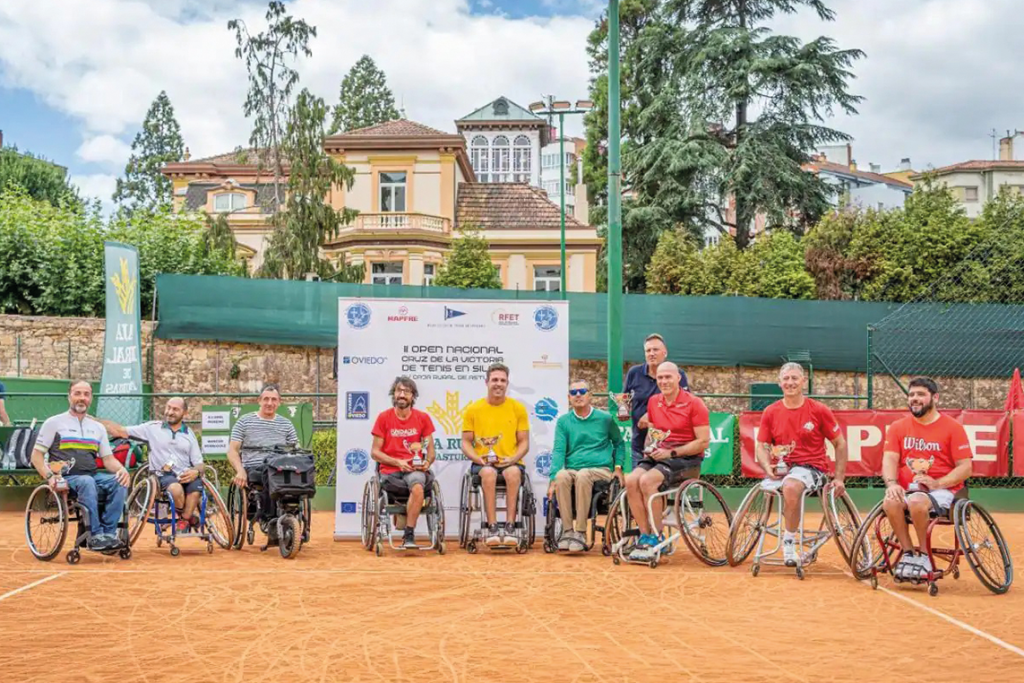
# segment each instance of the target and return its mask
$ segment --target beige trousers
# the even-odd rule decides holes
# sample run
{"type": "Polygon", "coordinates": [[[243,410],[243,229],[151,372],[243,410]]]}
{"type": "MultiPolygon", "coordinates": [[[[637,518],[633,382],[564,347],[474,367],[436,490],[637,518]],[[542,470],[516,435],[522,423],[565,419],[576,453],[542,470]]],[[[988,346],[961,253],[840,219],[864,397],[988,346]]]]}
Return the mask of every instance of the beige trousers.
{"type": "Polygon", "coordinates": [[[592,490],[595,482],[608,480],[613,477],[612,472],[605,468],[584,468],[579,470],[571,470],[563,469],[558,472],[555,479],[555,490],[561,518],[563,531],[573,529],[572,508],[574,483],[577,515],[575,530],[586,533],[592,497],[592,490]]]}

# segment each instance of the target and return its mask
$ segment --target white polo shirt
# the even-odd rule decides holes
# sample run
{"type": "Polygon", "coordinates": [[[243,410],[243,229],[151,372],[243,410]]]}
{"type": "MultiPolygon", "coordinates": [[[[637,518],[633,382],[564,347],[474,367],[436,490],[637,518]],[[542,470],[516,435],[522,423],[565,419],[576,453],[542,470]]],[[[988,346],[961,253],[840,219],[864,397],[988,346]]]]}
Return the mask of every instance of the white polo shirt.
{"type": "Polygon", "coordinates": [[[178,431],[174,431],[165,421],[151,421],[139,425],[127,426],[126,430],[131,438],[146,441],[149,445],[149,468],[154,473],[163,473],[165,465],[169,463],[173,474],[179,476],[187,469],[200,466],[203,460],[199,444],[193,431],[182,422],[178,431]]]}

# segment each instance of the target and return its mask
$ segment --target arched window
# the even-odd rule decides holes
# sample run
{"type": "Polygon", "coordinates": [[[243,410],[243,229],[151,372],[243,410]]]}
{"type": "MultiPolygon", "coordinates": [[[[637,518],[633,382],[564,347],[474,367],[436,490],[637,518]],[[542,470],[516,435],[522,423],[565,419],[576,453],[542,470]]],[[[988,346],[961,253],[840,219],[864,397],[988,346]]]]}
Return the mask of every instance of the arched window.
{"type": "Polygon", "coordinates": [[[493,182],[508,182],[511,180],[510,167],[510,147],[508,138],[502,135],[495,137],[492,143],[491,165],[492,177],[493,182]]]}
{"type": "Polygon", "coordinates": [[[529,183],[531,178],[532,147],[530,139],[527,136],[521,135],[515,138],[513,150],[513,178],[514,182],[529,183]]]}
{"type": "Polygon", "coordinates": [[[247,198],[245,194],[236,192],[232,193],[222,193],[214,195],[214,212],[229,212],[246,208],[247,204],[247,198]]]}
{"type": "Polygon", "coordinates": [[[479,182],[489,182],[489,147],[487,138],[479,135],[474,137],[471,143],[471,164],[479,182]]]}

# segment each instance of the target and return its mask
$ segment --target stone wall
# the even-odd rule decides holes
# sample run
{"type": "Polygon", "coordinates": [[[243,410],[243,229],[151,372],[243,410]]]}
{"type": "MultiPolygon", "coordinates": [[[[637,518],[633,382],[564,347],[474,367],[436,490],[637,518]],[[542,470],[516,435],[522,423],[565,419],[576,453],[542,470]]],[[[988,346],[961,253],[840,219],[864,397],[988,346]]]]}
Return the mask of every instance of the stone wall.
{"type": "MultiPolygon", "coordinates": [[[[264,382],[278,382],[285,394],[306,393],[336,395],[337,385],[333,375],[333,349],[207,341],[153,340],[151,323],[143,322],[143,375],[148,383],[151,376],[155,393],[256,393],[264,382]]],[[[104,323],[103,319],[2,316],[0,320],[0,376],[18,376],[18,342],[20,338],[21,376],[65,379],[69,376],[97,379],[101,376],[104,323]]],[[[738,398],[708,398],[711,410],[739,412],[750,405],[746,396],[751,383],[775,381],[777,368],[684,366],[692,389],[703,394],[745,394],[738,398]]],[[[950,407],[1001,409],[1009,385],[1006,379],[938,378],[943,391],[940,404],[950,407]]],[[[865,374],[819,370],[814,373],[814,393],[831,395],[866,395],[867,385],[865,374]]],[[[595,392],[607,391],[605,362],[578,359],[571,363],[570,376],[588,379],[595,392]]],[[[902,391],[891,378],[876,376],[874,388],[876,408],[902,408],[906,406],[902,391]]],[[[334,420],[335,401],[308,397],[314,404],[314,420],[334,420]]],[[[867,408],[865,401],[829,401],[835,409],[867,408]]],[[[200,403],[214,401],[199,398],[190,405],[192,415],[198,415],[200,403]]]]}

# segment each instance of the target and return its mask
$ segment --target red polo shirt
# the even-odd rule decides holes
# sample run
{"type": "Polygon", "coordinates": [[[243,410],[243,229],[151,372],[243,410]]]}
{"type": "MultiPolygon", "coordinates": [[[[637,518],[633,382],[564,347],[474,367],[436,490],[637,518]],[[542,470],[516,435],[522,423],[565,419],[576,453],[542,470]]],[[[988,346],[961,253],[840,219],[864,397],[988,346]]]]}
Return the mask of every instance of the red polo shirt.
{"type": "Polygon", "coordinates": [[[686,391],[681,390],[672,404],[668,404],[663,394],[656,394],[648,400],[647,414],[650,425],[656,429],[671,432],[667,439],[661,444],[661,448],[672,448],[682,446],[696,440],[694,426],[709,426],[709,411],[703,401],[698,397],[686,391]]]}

